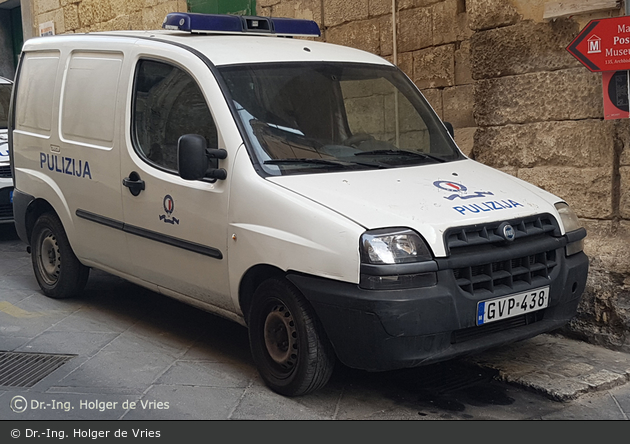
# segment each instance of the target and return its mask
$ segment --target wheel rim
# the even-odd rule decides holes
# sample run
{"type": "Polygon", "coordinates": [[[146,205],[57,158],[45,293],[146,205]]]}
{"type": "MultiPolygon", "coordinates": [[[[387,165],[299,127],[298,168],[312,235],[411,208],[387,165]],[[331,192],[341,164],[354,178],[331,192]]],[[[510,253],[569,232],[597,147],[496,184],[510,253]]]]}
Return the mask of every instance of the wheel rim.
{"type": "Polygon", "coordinates": [[[38,247],[37,262],[41,277],[42,277],[46,284],[53,285],[57,282],[61,266],[61,257],[56,237],[53,232],[49,230],[44,230],[40,236],[40,241],[38,247]]]}
{"type": "Polygon", "coordinates": [[[292,314],[283,304],[276,304],[269,312],[265,320],[264,327],[264,339],[267,352],[273,363],[277,364],[282,370],[289,371],[293,369],[297,361],[298,349],[297,332],[292,314]]]}

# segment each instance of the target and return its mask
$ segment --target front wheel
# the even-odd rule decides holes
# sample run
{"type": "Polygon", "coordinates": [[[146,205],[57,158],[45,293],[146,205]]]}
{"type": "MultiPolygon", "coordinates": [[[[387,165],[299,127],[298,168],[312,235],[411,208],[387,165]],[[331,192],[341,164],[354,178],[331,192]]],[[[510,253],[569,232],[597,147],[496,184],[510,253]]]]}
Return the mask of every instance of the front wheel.
{"type": "Polygon", "coordinates": [[[81,264],[76,257],[70,245],[60,220],[53,213],[46,213],[38,218],[34,226],[31,238],[31,257],[35,276],[41,288],[46,296],[57,299],[73,297],[77,295],[84,287],[87,281],[90,269],[81,264]]]}
{"type": "Polygon", "coordinates": [[[286,280],[270,279],[261,284],[256,291],[249,315],[249,336],[252,355],[262,378],[271,389],[284,396],[296,396],[303,395],[323,387],[331,377],[335,360],[334,352],[312,308],[298,290],[286,280]]]}

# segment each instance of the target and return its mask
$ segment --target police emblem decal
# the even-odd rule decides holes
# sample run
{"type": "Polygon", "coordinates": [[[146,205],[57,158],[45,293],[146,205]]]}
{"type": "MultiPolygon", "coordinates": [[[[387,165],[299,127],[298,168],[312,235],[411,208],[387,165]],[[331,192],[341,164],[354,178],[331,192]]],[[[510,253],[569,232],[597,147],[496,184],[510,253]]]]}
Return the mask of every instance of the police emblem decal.
{"type": "Polygon", "coordinates": [[[432,182],[434,186],[441,190],[451,192],[452,194],[443,198],[450,200],[459,199],[466,200],[468,199],[484,197],[488,195],[493,195],[494,193],[487,191],[476,191],[468,194],[468,188],[464,185],[456,182],[450,181],[440,180],[432,182]]]}
{"type": "Polygon", "coordinates": [[[159,219],[167,223],[174,225],[176,224],[179,225],[179,221],[176,217],[171,217],[175,207],[174,200],[171,195],[165,195],[163,201],[163,207],[165,214],[159,215],[159,219]]]}

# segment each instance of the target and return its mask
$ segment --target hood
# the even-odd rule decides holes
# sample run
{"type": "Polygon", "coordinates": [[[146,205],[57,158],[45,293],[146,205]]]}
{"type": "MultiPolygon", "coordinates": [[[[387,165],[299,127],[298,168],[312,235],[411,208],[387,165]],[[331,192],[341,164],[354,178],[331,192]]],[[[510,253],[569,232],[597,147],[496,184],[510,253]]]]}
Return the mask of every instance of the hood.
{"type": "Polygon", "coordinates": [[[367,229],[394,227],[406,227],[414,229],[422,235],[432,249],[435,257],[446,256],[442,233],[448,228],[517,218],[540,213],[549,213],[558,218],[554,204],[561,199],[524,181],[466,158],[466,160],[453,162],[392,169],[269,177],[270,181],[312,200],[352,220],[367,229]]]}

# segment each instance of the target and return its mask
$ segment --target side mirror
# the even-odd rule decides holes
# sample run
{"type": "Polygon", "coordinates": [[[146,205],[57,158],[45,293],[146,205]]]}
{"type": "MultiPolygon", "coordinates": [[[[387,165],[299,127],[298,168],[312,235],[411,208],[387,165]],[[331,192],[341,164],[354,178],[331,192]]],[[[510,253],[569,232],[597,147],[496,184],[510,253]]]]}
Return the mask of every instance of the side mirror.
{"type": "Polygon", "coordinates": [[[453,125],[449,122],[443,122],[448,132],[454,140],[454,130],[453,125]]]}
{"type": "Polygon", "coordinates": [[[221,180],[225,180],[227,177],[227,170],[218,168],[218,159],[225,159],[228,153],[222,149],[207,149],[206,139],[203,136],[195,134],[187,134],[180,137],[178,141],[177,153],[178,159],[178,170],[180,177],[186,180],[198,180],[207,177],[221,180]]]}

